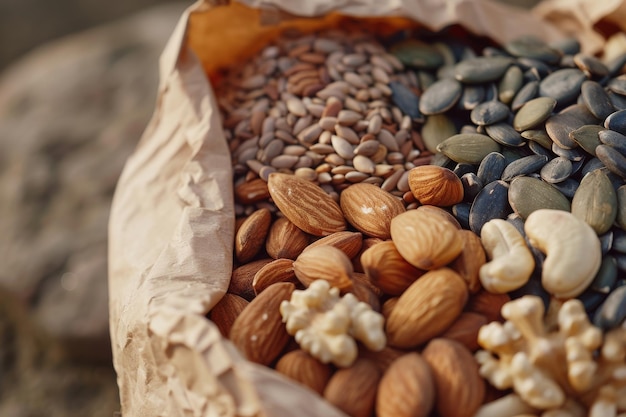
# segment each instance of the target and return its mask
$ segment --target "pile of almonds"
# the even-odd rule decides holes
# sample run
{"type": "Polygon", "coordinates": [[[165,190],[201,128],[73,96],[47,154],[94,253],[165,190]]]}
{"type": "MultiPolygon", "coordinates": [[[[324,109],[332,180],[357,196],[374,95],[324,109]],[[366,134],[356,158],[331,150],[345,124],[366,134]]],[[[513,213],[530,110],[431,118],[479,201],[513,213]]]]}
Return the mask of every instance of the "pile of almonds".
{"type": "MultiPolygon", "coordinates": [[[[498,318],[500,306],[510,299],[507,295],[491,294],[481,289],[477,271],[485,262],[485,254],[479,238],[471,231],[463,230],[449,213],[433,204],[407,210],[401,200],[371,183],[354,184],[343,191],[338,204],[317,185],[290,174],[272,173],[268,181],[269,194],[282,215],[274,220],[267,208],[258,209],[239,222],[235,242],[236,257],[241,264],[234,270],[228,293],[209,314],[224,336],[229,337],[249,360],[269,366],[315,391],[351,416],[369,416],[375,408],[377,416],[427,416],[435,408],[440,416],[472,416],[485,399],[485,385],[472,354],[478,347],[476,340],[479,327],[498,318]],[[358,359],[348,368],[339,368],[320,362],[301,349],[286,331],[279,310],[281,302],[289,299],[294,289],[307,287],[315,279],[327,280],[343,293],[350,292],[384,315],[387,348],[377,353],[360,346],[358,359]]],[[[450,177],[445,167],[426,166],[413,168],[410,185],[419,193],[424,191],[420,173],[429,174],[436,172],[443,182],[450,177]]],[[[431,191],[433,202],[450,197],[456,189],[443,187],[431,191]]]]}

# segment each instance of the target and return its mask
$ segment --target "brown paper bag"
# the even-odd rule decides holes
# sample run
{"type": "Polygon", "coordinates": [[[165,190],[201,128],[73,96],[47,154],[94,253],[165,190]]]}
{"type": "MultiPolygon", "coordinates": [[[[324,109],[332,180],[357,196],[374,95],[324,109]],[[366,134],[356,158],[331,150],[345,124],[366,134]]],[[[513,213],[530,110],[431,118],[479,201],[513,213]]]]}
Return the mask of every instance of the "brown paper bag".
{"type": "Polygon", "coordinates": [[[314,393],[291,383],[269,369],[246,361],[205,316],[226,291],[231,274],[234,225],[233,191],[230,158],[208,74],[246,58],[287,27],[297,27],[305,31],[338,24],[347,16],[362,18],[365,23],[401,28],[418,23],[436,31],[457,22],[471,31],[502,43],[529,32],[550,41],[566,34],[583,35],[582,42],[586,51],[596,51],[605,39],[593,29],[601,22],[610,29],[624,22],[622,1],[556,0],[543,4],[533,13],[508,7],[494,1],[466,0],[429,1],[409,0],[331,2],[327,0],[247,0],[230,4],[216,1],[196,3],[183,14],[161,58],[159,94],[154,114],[120,179],[112,205],[109,232],[110,331],[124,417],[187,416],[344,416],[314,393]]]}

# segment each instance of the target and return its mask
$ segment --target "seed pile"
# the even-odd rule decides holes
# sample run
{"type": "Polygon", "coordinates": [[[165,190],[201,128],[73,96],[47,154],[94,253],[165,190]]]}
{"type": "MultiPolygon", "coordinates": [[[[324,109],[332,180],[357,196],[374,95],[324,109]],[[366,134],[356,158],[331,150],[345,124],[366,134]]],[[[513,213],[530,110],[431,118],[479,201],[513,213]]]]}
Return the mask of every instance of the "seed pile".
{"type": "MultiPolygon", "coordinates": [[[[449,411],[446,393],[469,394],[454,384],[477,377],[478,369],[465,366],[451,379],[436,370],[476,350],[478,329],[488,322],[501,320],[500,307],[510,299],[530,295],[540,296],[546,310],[557,311],[562,299],[578,298],[595,327],[607,331],[619,327],[626,316],[626,63],[626,53],[609,62],[581,53],[575,40],[551,45],[527,37],[499,47],[485,47],[479,55],[467,45],[445,38],[430,42],[409,38],[380,41],[363,32],[329,31],[312,35],[281,38],[246,64],[228,73],[215,89],[233,159],[237,222],[234,269],[228,295],[211,314],[225,336],[229,336],[250,359],[270,366],[316,390],[350,415],[370,415],[376,396],[390,387],[371,386],[357,396],[371,400],[369,408],[353,410],[342,395],[348,381],[367,373],[371,380],[394,381],[390,365],[400,356],[414,371],[421,391],[444,383],[442,391],[424,399],[417,408],[436,409],[440,415],[471,415],[482,404],[474,398],[449,411]],[[278,305],[300,288],[308,288],[317,279],[323,279],[343,293],[350,293],[386,318],[385,333],[390,345],[379,354],[360,348],[354,365],[337,370],[288,345],[290,338],[278,324],[278,305]],[[427,283],[449,274],[466,286],[456,302],[427,283]],[[253,318],[265,313],[272,303],[268,333],[253,318]],[[451,352],[448,358],[430,345],[451,339],[459,343],[440,352],[451,352]],[[405,352],[419,350],[429,364],[406,356],[405,352]],[[298,373],[301,366],[311,370],[312,375],[298,373]],[[424,375],[424,365],[435,374],[424,375]]],[[[399,414],[379,407],[378,416],[399,414]]]]}

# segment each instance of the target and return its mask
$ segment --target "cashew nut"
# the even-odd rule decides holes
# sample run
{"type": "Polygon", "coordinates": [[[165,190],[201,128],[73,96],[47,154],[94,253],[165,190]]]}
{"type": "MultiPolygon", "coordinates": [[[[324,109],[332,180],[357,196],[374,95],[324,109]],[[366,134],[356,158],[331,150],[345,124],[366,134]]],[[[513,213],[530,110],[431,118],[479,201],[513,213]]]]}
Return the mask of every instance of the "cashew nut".
{"type": "Polygon", "coordinates": [[[550,293],[559,298],[572,298],[578,296],[589,286],[599,269],[602,261],[601,244],[599,239],[594,231],[588,224],[566,211],[547,209],[534,210],[525,221],[525,231],[531,245],[546,254],[542,272],[542,285],[550,293]]]}
{"type": "Polygon", "coordinates": [[[484,264],[480,269],[479,274],[480,282],[485,289],[493,293],[505,293],[520,288],[529,280],[535,266],[535,262],[531,252],[527,246],[524,238],[512,224],[502,219],[493,219],[484,224],[481,230],[481,240],[490,261],[484,264]]]}

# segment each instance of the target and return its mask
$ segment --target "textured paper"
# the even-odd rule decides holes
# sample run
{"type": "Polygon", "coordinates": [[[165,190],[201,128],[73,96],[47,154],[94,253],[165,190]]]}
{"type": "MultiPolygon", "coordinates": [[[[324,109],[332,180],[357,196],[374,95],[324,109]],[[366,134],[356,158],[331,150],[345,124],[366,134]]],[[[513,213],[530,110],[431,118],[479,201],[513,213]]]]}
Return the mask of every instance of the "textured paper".
{"type": "Polygon", "coordinates": [[[313,392],[290,383],[269,369],[247,362],[205,316],[226,291],[231,274],[234,219],[230,159],[208,74],[247,58],[285,28],[295,26],[304,31],[341,24],[350,15],[379,30],[406,27],[416,22],[435,30],[457,22],[474,32],[503,42],[528,33],[552,41],[565,33],[584,36],[583,43],[586,51],[595,51],[604,40],[593,28],[623,25],[624,4],[620,1],[548,1],[532,13],[484,0],[368,0],[272,0],[268,1],[246,0],[242,2],[198,2],[183,14],[161,57],[159,94],[154,114],[120,179],[112,206],[109,230],[109,282],[111,339],[121,399],[123,417],[234,416],[343,416],[313,392]]]}

